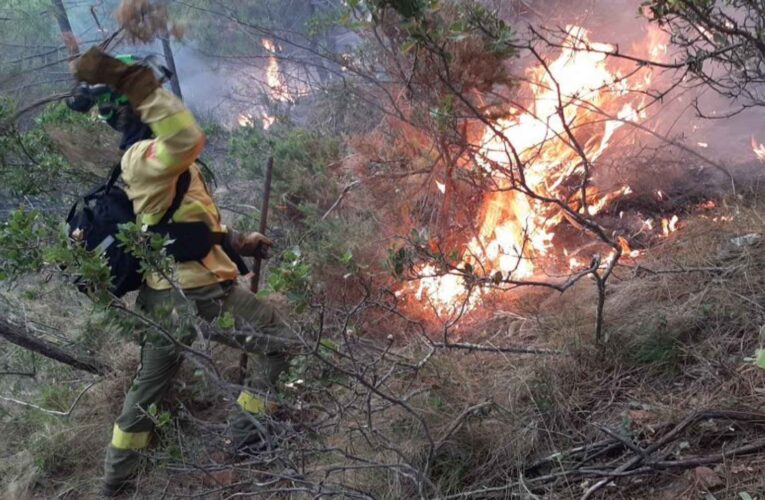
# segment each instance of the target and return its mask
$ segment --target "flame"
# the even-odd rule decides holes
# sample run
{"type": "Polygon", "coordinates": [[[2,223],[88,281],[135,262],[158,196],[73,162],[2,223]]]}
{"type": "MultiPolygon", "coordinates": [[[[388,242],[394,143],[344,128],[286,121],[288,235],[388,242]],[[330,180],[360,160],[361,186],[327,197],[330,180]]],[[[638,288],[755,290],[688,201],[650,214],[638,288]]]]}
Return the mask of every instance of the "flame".
{"type": "Polygon", "coordinates": [[[426,298],[430,298],[437,309],[443,309],[444,305],[447,304],[455,306],[467,298],[467,294],[462,279],[459,275],[455,274],[438,275],[435,268],[431,265],[427,265],[419,271],[420,278],[418,287],[415,293],[416,300],[422,300],[426,298]]]}
{"type": "MultiPolygon", "coordinates": [[[[628,185],[603,196],[589,186],[584,197],[568,191],[571,183],[577,186],[607,149],[616,132],[628,122],[641,120],[646,114],[641,110],[644,100],[628,89],[645,88],[651,81],[650,72],[636,82],[627,82],[618,71],[611,71],[607,64],[608,54],[616,51],[614,46],[590,42],[587,30],[570,25],[560,56],[545,67],[541,65],[530,71],[532,100],[526,113],[511,109],[514,117],[498,119],[485,129],[477,157],[479,165],[492,177],[499,189],[486,195],[480,208],[477,233],[468,243],[462,261],[490,276],[498,272],[515,280],[529,278],[542,269],[538,264],[551,254],[556,227],[565,219],[562,212],[539,200],[513,189],[520,173],[517,159],[524,163],[523,174],[528,191],[553,199],[577,199],[569,205],[574,210],[591,215],[601,213],[612,201],[632,192],[628,185]],[[572,144],[571,134],[581,146],[588,162],[583,161],[580,153],[572,144]],[[617,119],[605,119],[599,110],[603,110],[617,119]]],[[[425,297],[440,310],[450,310],[468,294],[461,277],[453,273],[439,276],[429,264],[420,270],[426,277],[420,280],[417,297],[425,297]]],[[[582,257],[570,257],[570,269],[580,269],[589,265],[582,257]]],[[[651,36],[657,58],[667,48],[655,46],[659,37],[651,36]]],[[[623,249],[628,255],[637,255],[624,240],[623,249]]],[[[469,307],[474,307],[476,300],[472,300],[469,307]]]]}
{"type": "Polygon", "coordinates": [[[263,113],[261,120],[264,130],[268,130],[275,122],[275,117],[267,114],[268,113],[263,113]]]}
{"type": "Polygon", "coordinates": [[[677,231],[677,225],[679,221],[679,217],[676,215],[672,215],[671,219],[663,218],[662,221],[662,231],[664,236],[670,236],[668,235],[677,231]]]}
{"type": "Polygon", "coordinates": [[[615,200],[632,193],[632,189],[628,186],[624,186],[619,190],[609,193],[594,201],[589,203],[587,209],[589,215],[592,216],[597,215],[610,205],[615,200]]]}
{"type": "Polygon", "coordinates": [[[569,269],[573,272],[581,271],[589,267],[588,262],[584,259],[580,257],[569,257],[569,269]]]}
{"type": "Polygon", "coordinates": [[[752,149],[756,156],[761,162],[765,162],[765,145],[757,142],[753,136],[752,138],[752,149]]]}
{"type": "Polygon", "coordinates": [[[623,253],[626,254],[630,254],[632,251],[628,241],[623,237],[619,236],[621,237],[618,237],[618,242],[623,253]]]}
{"type": "Polygon", "coordinates": [[[263,38],[261,42],[263,47],[270,53],[266,70],[266,82],[271,98],[279,102],[289,103],[294,101],[288,88],[282,78],[280,67],[276,55],[277,49],[273,41],[267,38],[263,38]]]}
{"type": "Polygon", "coordinates": [[[237,120],[240,127],[250,127],[254,125],[254,123],[251,116],[247,114],[240,114],[237,120]]]}
{"type": "Polygon", "coordinates": [[[623,237],[619,236],[617,240],[620,246],[623,255],[630,258],[638,258],[642,253],[638,250],[633,250],[630,245],[628,241],[623,237]]]}
{"type": "MultiPolygon", "coordinates": [[[[255,124],[255,118],[250,114],[240,114],[237,119],[237,122],[240,127],[253,127],[255,124]]],[[[275,122],[275,117],[269,115],[265,112],[262,112],[260,120],[264,129],[264,130],[268,130],[275,122]]]]}

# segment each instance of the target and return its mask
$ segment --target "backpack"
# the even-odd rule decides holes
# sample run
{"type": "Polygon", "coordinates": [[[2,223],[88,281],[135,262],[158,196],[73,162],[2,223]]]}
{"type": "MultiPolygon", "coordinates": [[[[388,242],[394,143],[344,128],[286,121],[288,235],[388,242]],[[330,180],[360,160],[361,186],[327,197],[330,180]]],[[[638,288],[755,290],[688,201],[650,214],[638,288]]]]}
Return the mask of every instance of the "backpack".
{"type": "MultiPolygon", "coordinates": [[[[121,246],[116,238],[120,225],[137,221],[132,202],[123,189],[115,185],[122,171],[119,162],[113,169],[106,183],[96,188],[73,204],[67,217],[68,233],[71,241],[82,244],[86,250],[104,255],[111,272],[110,292],[118,297],[139,288],[143,280],[138,259],[121,246]]],[[[171,219],[181,204],[191,182],[191,173],[187,170],[179,178],[176,185],[176,192],[171,204],[158,224],[149,227],[150,231],[165,235],[172,241],[166,248],[167,253],[173,256],[177,262],[200,261],[208,254],[214,245],[220,245],[244,275],[247,271],[246,263],[226,243],[225,234],[212,232],[204,222],[173,223],[171,219]]],[[[78,277],[74,282],[80,291],[87,293],[88,287],[78,277]]]]}

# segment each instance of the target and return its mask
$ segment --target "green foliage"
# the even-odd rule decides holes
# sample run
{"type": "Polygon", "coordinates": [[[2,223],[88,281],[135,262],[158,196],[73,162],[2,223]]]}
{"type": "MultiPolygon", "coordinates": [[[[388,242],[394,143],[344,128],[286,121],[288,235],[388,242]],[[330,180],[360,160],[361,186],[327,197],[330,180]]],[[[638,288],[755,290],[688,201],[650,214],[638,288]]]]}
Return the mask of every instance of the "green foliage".
{"type": "MultiPolygon", "coordinates": [[[[37,469],[47,474],[63,474],[75,468],[80,461],[78,454],[72,450],[76,448],[73,444],[78,437],[72,433],[71,424],[56,417],[31,408],[25,415],[23,426],[28,427],[28,445],[37,469]]],[[[38,387],[34,403],[47,410],[67,412],[79,392],[73,388],[59,383],[47,383],[38,387]]]]}
{"type": "Polygon", "coordinates": [[[172,414],[167,411],[159,411],[158,407],[155,403],[151,403],[147,410],[147,414],[151,417],[155,424],[158,429],[164,429],[168,427],[172,420],[172,414]]]}
{"type": "MultiPolygon", "coordinates": [[[[369,238],[374,229],[371,215],[359,209],[356,215],[357,221],[339,217],[324,217],[341,194],[337,176],[330,167],[341,158],[338,140],[315,131],[299,128],[275,128],[265,131],[257,125],[236,130],[231,134],[229,155],[235,164],[250,177],[261,178],[269,155],[273,155],[274,161],[269,228],[279,227],[284,233],[277,238],[278,247],[291,249],[282,254],[275,269],[269,268],[269,290],[286,293],[301,309],[307,302],[312,278],[323,282],[327,274],[318,275],[311,270],[319,270],[323,273],[346,273],[360,269],[354,258],[354,253],[361,242],[369,238]]],[[[239,221],[239,226],[251,230],[257,229],[259,220],[256,215],[239,221]]]]}
{"type": "MultiPolygon", "coordinates": [[[[514,56],[517,52],[513,46],[514,32],[507,24],[494,13],[476,1],[408,0],[372,0],[371,14],[378,24],[383,17],[383,12],[389,8],[397,12],[403,19],[402,26],[405,37],[400,42],[402,52],[409,53],[416,47],[435,52],[445,49],[444,56],[450,60],[454,52],[459,51],[459,43],[479,40],[483,46],[483,55],[492,55],[501,59],[514,56]]],[[[351,1],[348,8],[353,9],[351,1]]]]}
{"type": "Polygon", "coordinates": [[[306,33],[309,37],[314,38],[324,34],[329,34],[337,25],[342,24],[344,10],[341,8],[329,8],[316,11],[314,13],[306,22],[306,33]]]}
{"type": "Polygon", "coordinates": [[[111,273],[105,258],[101,255],[86,250],[83,246],[71,243],[63,227],[58,234],[58,238],[53,241],[44,249],[45,261],[55,265],[65,270],[66,275],[77,278],[79,286],[83,287],[89,291],[91,297],[106,304],[111,300],[108,294],[108,290],[111,282],[111,273]]]}
{"type": "Polygon", "coordinates": [[[37,399],[37,404],[43,408],[48,410],[64,412],[68,411],[71,404],[76,395],[75,391],[70,388],[56,384],[46,384],[39,388],[37,399]]]}
{"type": "Polygon", "coordinates": [[[102,124],[93,119],[90,115],[71,111],[63,102],[49,106],[43,110],[39,117],[36,118],[36,123],[40,125],[77,125],[84,128],[93,128],[102,124]]]}
{"type": "Polygon", "coordinates": [[[544,415],[552,413],[556,407],[555,399],[556,385],[554,380],[545,374],[539,373],[530,381],[528,385],[532,401],[538,412],[544,415]]]}
{"type": "Polygon", "coordinates": [[[230,311],[226,311],[216,319],[216,324],[217,328],[224,331],[231,330],[235,329],[235,319],[233,315],[230,311]]]}
{"type": "MultiPolygon", "coordinates": [[[[432,9],[438,5],[438,0],[373,0],[372,3],[379,9],[383,9],[389,7],[393,9],[405,18],[421,17],[425,15],[428,9],[432,9]]],[[[353,2],[349,2],[349,4],[353,4],[353,2]]]]}
{"type": "Polygon", "coordinates": [[[7,98],[0,98],[0,190],[15,195],[38,196],[44,194],[60,198],[64,188],[72,184],[80,185],[85,175],[72,166],[60,152],[46,130],[46,127],[74,130],[79,134],[87,134],[94,131],[98,125],[84,115],[70,112],[63,104],[48,107],[41,114],[28,128],[21,130],[9,124],[15,109],[15,103],[7,98]]]}
{"type": "MultiPolygon", "coordinates": [[[[715,6],[717,0],[652,0],[641,3],[641,9],[646,8],[650,9],[651,16],[658,21],[663,21],[669,16],[677,14],[696,12],[701,12],[710,13],[711,9],[715,6]]],[[[726,0],[724,3],[729,6],[736,2],[730,0],[726,0]]]]}
{"type": "Polygon", "coordinates": [[[13,131],[0,135],[0,162],[3,166],[0,170],[0,182],[5,190],[15,194],[35,196],[46,193],[54,193],[62,187],[57,183],[68,168],[66,161],[53,147],[52,143],[43,130],[38,128],[26,133],[21,133],[13,131]]]}
{"type": "MultiPolygon", "coordinates": [[[[94,251],[88,251],[81,245],[72,243],[62,229],[59,237],[44,249],[44,260],[66,270],[66,274],[77,278],[78,286],[87,290],[92,299],[104,305],[109,304],[112,299],[109,293],[111,282],[111,271],[105,256],[94,251]]],[[[172,279],[174,268],[174,259],[166,254],[166,247],[170,242],[165,236],[150,232],[134,223],[121,225],[116,236],[118,242],[124,249],[139,259],[139,271],[143,273],[157,272],[172,279]]]]}
{"type": "Polygon", "coordinates": [[[49,228],[44,221],[42,216],[37,210],[27,211],[19,209],[11,213],[6,221],[0,227],[0,281],[15,278],[26,273],[39,270],[43,265],[43,243],[47,240],[49,233],[49,228]]]}
{"type": "Polygon", "coordinates": [[[646,0],[641,5],[641,13],[671,35],[672,45],[676,52],[674,59],[682,62],[697,80],[721,95],[729,97],[740,109],[765,105],[759,87],[765,73],[764,67],[765,57],[762,40],[765,33],[765,18],[760,0],[646,0]]]}
{"type": "Polygon", "coordinates": [[[281,0],[251,0],[247,1],[235,0],[194,0],[173,5],[173,19],[189,26],[188,34],[204,52],[226,56],[242,56],[251,57],[254,51],[261,50],[258,43],[253,50],[253,36],[260,37],[272,30],[276,31],[284,27],[284,20],[288,20],[290,29],[280,35],[288,39],[294,37],[302,42],[304,33],[308,33],[308,27],[312,14],[311,2],[285,2],[281,0]],[[224,16],[208,15],[212,12],[225,12],[224,16]]]}
{"type": "Polygon", "coordinates": [[[324,136],[316,132],[299,128],[266,131],[257,126],[238,128],[230,138],[230,158],[251,178],[262,178],[268,157],[273,154],[275,165],[272,184],[272,199],[284,200],[289,204],[288,208],[295,217],[300,217],[300,213],[318,205],[337,194],[337,187],[329,172],[329,166],[339,158],[339,144],[336,138],[324,136]]]}
{"type": "Polygon", "coordinates": [[[50,50],[60,44],[59,34],[53,18],[47,14],[51,7],[50,0],[1,0],[0,5],[0,10],[8,20],[3,22],[5,28],[0,31],[0,43],[4,47],[0,54],[0,72],[7,75],[37,66],[60,57],[61,52],[50,50]],[[30,57],[29,53],[31,48],[37,48],[34,52],[40,56],[30,57]]]}
{"type": "Polygon", "coordinates": [[[148,230],[147,226],[140,226],[134,223],[120,225],[117,239],[120,245],[128,252],[137,258],[140,263],[139,271],[143,274],[158,273],[164,277],[171,278],[173,274],[175,261],[171,256],[167,254],[166,247],[173,242],[165,236],[148,230]]]}
{"type": "Polygon", "coordinates": [[[310,265],[306,263],[298,247],[296,247],[285,252],[281,257],[281,262],[276,266],[269,268],[268,287],[262,292],[265,294],[276,292],[285,294],[292,302],[296,304],[298,311],[302,311],[308,304],[310,298],[311,276],[312,269],[310,265]]]}
{"type": "Polygon", "coordinates": [[[390,272],[396,277],[400,279],[404,277],[406,271],[410,269],[416,262],[416,253],[409,247],[401,247],[397,249],[389,249],[387,262],[387,266],[390,272]]]}

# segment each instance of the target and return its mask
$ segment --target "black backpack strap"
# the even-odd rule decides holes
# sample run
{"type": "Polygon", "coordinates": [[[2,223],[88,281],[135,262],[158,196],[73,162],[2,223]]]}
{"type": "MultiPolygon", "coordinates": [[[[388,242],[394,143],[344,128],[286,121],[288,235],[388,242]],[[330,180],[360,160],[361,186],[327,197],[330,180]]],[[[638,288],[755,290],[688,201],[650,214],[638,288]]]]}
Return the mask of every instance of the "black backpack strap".
{"type": "Polygon", "coordinates": [[[112,169],[110,173],[106,183],[102,185],[95,188],[83,197],[84,202],[88,202],[102,194],[108,193],[114,186],[119,178],[121,174],[121,163],[118,162],[112,169]]]}
{"type": "Polygon", "coordinates": [[[119,178],[121,174],[121,160],[113,167],[107,182],[104,187],[106,192],[110,191],[115,184],[119,178]]]}
{"type": "Polygon", "coordinates": [[[81,198],[78,199],[71,207],[66,219],[67,224],[73,219],[80,201],[81,200],[86,205],[91,201],[109,192],[117,182],[121,173],[121,162],[118,162],[113,166],[106,183],[96,187],[81,198]]]}
{"type": "Polygon", "coordinates": [[[187,170],[179,176],[176,186],[176,192],[171,204],[157,225],[164,225],[169,223],[173,216],[180,206],[184,198],[190,187],[191,179],[191,174],[190,170],[187,170]]]}

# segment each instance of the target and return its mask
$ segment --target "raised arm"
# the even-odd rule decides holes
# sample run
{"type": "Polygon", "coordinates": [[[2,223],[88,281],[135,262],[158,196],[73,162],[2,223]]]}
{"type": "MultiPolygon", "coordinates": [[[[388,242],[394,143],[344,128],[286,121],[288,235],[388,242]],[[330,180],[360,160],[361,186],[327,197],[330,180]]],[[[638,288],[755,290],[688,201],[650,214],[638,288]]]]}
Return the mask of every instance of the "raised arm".
{"type": "Polygon", "coordinates": [[[175,95],[163,89],[151,69],[140,65],[128,65],[106,54],[98,48],[93,47],[73,63],[73,73],[78,80],[93,84],[105,83],[117,92],[126,96],[130,102],[132,108],[138,112],[142,122],[150,127],[155,137],[145,154],[157,162],[148,162],[144,167],[149,169],[141,174],[148,178],[174,177],[186,169],[196,160],[204,145],[204,134],[191,113],[175,95]]]}

